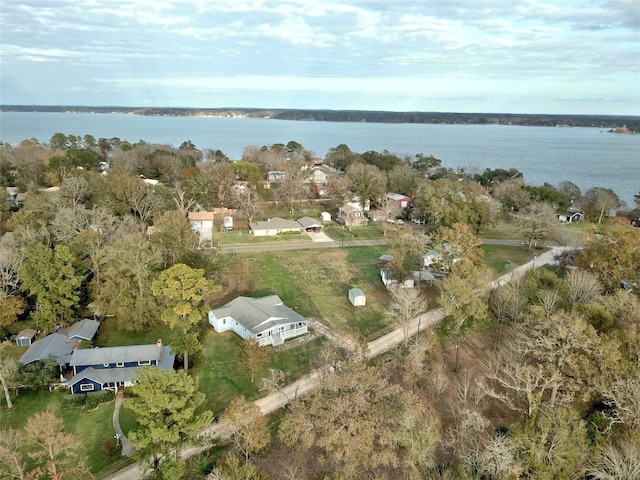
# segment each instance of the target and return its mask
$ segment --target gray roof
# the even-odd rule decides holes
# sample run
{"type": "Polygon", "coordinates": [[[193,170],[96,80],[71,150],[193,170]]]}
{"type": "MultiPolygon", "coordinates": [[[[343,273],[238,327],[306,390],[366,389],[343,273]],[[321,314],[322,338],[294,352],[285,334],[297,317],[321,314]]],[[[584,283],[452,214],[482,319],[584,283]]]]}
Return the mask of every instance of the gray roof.
{"type": "Polygon", "coordinates": [[[19,361],[24,365],[40,360],[45,360],[50,356],[54,356],[59,366],[63,366],[69,362],[72,351],[77,345],[78,341],[74,339],[69,339],[66,335],[58,333],[54,333],[34,342],[27,351],[22,356],[19,361]]]}
{"type": "Polygon", "coordinates": [[[64,329],[64,332],[60,329],[59,333],[66,333],[67,337],[71,339],[74,338],[86,340],[91,340],[95,335],[100,325],[100,322],[86,318],[75,323],[69,327],[64,329]]]}
{"type": "Polygon", "coordinates": [[[286,220],[278,217],[275,217],[267,221],[258,222],[250,223],[249,227],[252,230],[269,230],[296,229],[300,230],[302,228],[298,222],[290,220],[286,220]]]}
{"type": "MultiPolygon", "coordinates": [[[[72,378],[65,383],[70,386],[86,378],[88,378],[102,384],[113,382],[128,382],[136,377],[136,370],[142,367],[131,367],[113,368],[95,369],[90,367],[85,369],[72,377],[72,378]]],[[[163,370],[171,370],[173,367],[175,356],[170,354],[170,346],[163,346],[163,359],[157,367],[153,366],[151,367],[163,370]]],[[[157,349],[156,345],[152,346],[157,349]]],[[[147,346],[142,344],[142,347],[147,346]]],[[[83,351],[78,349],[78,352],[83,351]]]]}
{"type": "MultiPolygon", "coordinates": [[[[75,351],[71,357],[70,366],[83,366],[109,364],[121,362],[125,363],[130,362],[158,360],[159,354],[159,349],[156,343],[147,345],[138,345],[95,348],[79,349],[75,351]]],[[[165,350],[170,347],[163,347],[163,357],[165,357],[165,350]]]]}
{"type": "Polygon", "coordinates": [[[362,296],[366,296],[363,291],[359,288],[351,288],[349,291],[349,296],[353,298],[353,297],[362,296]]]}
{"type": "Polygon", "coordinates": [[[277,295],[273,295],[260,298],[243,297],[241,296],[236,298],[222,307],[211,311],[216,318],[231,317],[254,334],[267,330],[273,326],[295,322],[307,322],[306,318],[286,306],[277,295]]]}
{"type": "Polygon", "coordinates": [[[299,219],[298,218],[298,223],[304,228],[318,228],[322,227],[322,223],[310,217],[306,216],[299,219]]]}

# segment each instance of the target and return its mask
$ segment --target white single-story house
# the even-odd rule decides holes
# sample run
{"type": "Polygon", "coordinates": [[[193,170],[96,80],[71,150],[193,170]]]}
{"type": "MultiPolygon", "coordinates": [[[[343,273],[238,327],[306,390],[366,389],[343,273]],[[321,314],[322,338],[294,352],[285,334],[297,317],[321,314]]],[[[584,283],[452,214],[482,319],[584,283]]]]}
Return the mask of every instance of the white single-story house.
{"type": "Polygon", "coordinates": [[[366,306],[366,296],[363,291],[359,288],[351,288],[348,293],[349,300],[353,306],[366,306]]]}
{"type": "Polygon", "coordinates": [[[156,344],[98,348],[78,349],[72,354],[69,364],[73,369],[73,377],[65,383],[69,386],[72,394],[85,393],[93,391],[110,390],[116,391],[120,387],[129,387],[136,378],[136,371],[139,367],[146,366],[156,367],[162,370],[171,370],[174,364],[175,356],[171,354],[169,346],[163,346],[160,339],[156,344]]]}
{"type": "Polygon", "coordinates": [[[199,211],[197,212],[188,212],[188,219],[191,224],[194,231],[196,232],[200,232],[203,230],[213,230],[214,212],[208,211],[199,211]]]}
{"type": "Polygon", "coordinates": [[[211,310],[208,315],[209,323],[219,333],[231,329],[244,339],[255,338],[260,345],[270,345],[277,346],[283,344],[286,339],[308,333],[308,320],[285,305],[277,295],[272,295],[267,297],[257,298],[239,296],[222,307],[211,310]]]}
{"type": "Polygon", "coordinates": [[[275,217],[266,221],[249,223],[250,233],[256,236],[271,236],[289,232],[295,232],[300,233],[304,230],[300,224],[296,221],[283,219],[278,217],[275,217]]]}
{"type": "Polygon", "coordinates": [[[579,222],[581,221],[583,216],[582,213],[578,212],[564,212],[560,214],[558,214],[558,218],[560,222],[567,223],[574,223],[579,222]]]}

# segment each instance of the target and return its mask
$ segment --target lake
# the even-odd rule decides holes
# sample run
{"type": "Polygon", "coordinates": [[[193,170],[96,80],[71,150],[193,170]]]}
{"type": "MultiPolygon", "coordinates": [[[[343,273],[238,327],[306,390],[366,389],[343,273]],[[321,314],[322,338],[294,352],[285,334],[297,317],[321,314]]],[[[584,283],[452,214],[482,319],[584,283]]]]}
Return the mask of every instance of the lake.
{"type": "Polygon", "coordinates": [[[96,137],[117,137],[134,143],[141,139],[149,143],[163,143],[178,146],[188,138],[200,149],[219,149],[234,160],[240,159],[244,148],[253,145],[258,146],[295,141],[322,158],[333,147],[345,143],[354,152],[387,150],[399,155],[422,153],[441,159],[444,167],[480,172],[486,168],[515,168],[522,172],[527,183],[540,185],[546,182],[555,185],[564,180],[571,180],[584,191],[593,186],[611,188],[627,203],[633,207],[633,196],[640,191],[640,134],[612,134],[597,128],[530,127],[524,126],[354,123],[288,121],[267,119],[196,117],[155,117],[119,114],[32,113],[0,112],[0,140],[15,145],[25,139],[35,138],[46,143],[56,132],[79,135],[91,134],[96,137]]]}

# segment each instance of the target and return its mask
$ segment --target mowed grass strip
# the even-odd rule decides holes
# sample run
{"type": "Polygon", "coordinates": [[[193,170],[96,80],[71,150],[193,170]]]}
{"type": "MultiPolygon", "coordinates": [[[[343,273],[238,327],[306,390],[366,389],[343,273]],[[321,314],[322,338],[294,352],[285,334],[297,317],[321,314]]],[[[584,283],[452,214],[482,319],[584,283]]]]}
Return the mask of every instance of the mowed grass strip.
{"type": "Polygon", "coordinates": [[[533,260],[534,256],[542,253],[548,249],[533,249],[529,252],[526,247],[518,246],[490,245],[486,244],[481,247],[485,253],[485,260],[492,271],[498,276],[505,274],[517,267],[533,260]]]}
{"type": "Polygon", "coordinates": [[[242,255],[251,263],[252,277],[255,283],[255,290],[252,295],[257,297],[272,294],[279,295],[286,305],[304,316],[318,318],[335,330],[342,333],[357,333],[367,338],[374,336],[387,328],[391,323],[385,314],[388,307],[389,295],[379,277],[378,257],[387,251],[385,247],[354,247],[343,249],[327,249],[279,252],[266,255],[242,255]],[[354,287],[361,288],[367,296],[367,306],[354,308],[348,300],[348,290],[354,287]]]}
{"type": "Polygon", "coordinates": [[[384,238],[384,231],[381,225],[371,223],[366,226],[352,227],[350,230],[348,227],[344,227],[336,223],[328,224],[323,227],[323,232],[336,241],[343,241],[373,239],[380,239],[384,238]]]}

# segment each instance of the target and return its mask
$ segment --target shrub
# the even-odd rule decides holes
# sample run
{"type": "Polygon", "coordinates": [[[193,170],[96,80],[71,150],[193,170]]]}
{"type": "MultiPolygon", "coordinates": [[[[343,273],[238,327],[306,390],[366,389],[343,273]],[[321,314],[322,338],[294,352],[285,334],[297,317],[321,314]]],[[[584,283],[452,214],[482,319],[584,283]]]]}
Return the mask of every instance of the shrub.
{"type": "Polygon", "coordinates": [[[102,391],[89,393],[85,395],[86,399],[84,403],[84,410],[91,410],[96,408],[100,405],[104,403],[108,403],[115,398],[114,392],[107,390],[102,391]]]}

